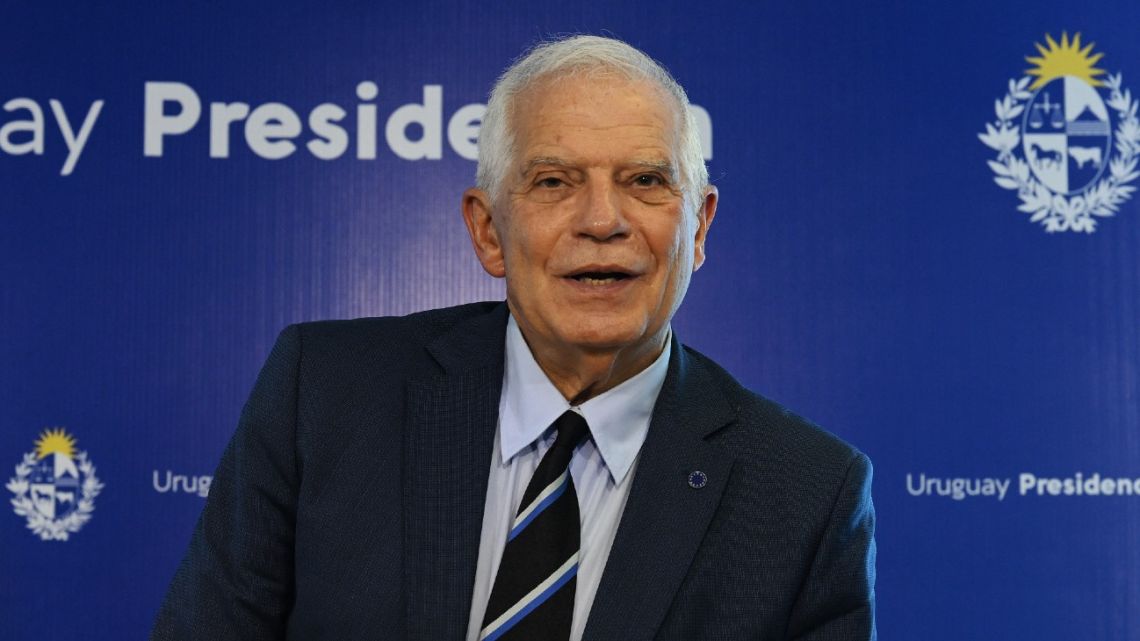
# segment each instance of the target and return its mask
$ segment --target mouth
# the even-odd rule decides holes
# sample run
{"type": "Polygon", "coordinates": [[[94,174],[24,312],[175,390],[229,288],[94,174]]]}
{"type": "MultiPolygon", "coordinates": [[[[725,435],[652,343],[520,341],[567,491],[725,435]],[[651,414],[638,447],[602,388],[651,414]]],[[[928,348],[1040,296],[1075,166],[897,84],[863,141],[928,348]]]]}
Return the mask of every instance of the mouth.
{"type": "Polygon", "coordinates": [[[585,285],[601,287],[614,284],[626,280],[634,278],[634,274],[628,272],[615,269],[587,269],[569,274],[565,277],[585,285]]]}

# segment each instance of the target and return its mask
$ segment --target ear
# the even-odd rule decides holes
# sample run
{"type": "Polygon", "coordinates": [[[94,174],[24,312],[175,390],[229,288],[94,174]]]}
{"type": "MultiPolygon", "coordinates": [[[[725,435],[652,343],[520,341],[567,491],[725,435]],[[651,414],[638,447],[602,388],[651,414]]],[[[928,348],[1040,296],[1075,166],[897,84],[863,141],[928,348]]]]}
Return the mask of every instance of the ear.
{"type": "Polygon", "coordinates": [[[705,246],[708,230],[712,223],[716,213],[718,198],[718,189],[712,185],[708,185],[704,191],[704,197],[697,213],[698,224],[694,241],[694,256],[693,271],[698,270],[703,264],[705,260],[705,246]]]}
{"type": "Polygon", "coordinates": [[[463,193],[461,209],[477,257],[486,272],[497,278],[505,277],[505,266],[502,246],[495,228],[492,213],[491,200],[486,192],[477,188],[469,188],[463,193]]]}

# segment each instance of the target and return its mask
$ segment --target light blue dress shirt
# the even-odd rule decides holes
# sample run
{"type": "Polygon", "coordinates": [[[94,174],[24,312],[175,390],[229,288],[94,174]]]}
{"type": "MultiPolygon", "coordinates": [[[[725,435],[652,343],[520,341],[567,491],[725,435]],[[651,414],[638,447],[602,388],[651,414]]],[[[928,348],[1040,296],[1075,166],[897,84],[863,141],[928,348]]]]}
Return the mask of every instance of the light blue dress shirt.
{"type": "Polygon", "coordinates": [[[509,529],[533,472],[556,437],[550,425],[568,408],[583,414],[593,435],[574,454],[569,466],[579,501],[581,521],[580,558],[570,640],[580,641],[631,486],[639,453],[649,428],[652,411],[666,375],[671,347],[668,338],[660,356],[646,369],[621,384],[577,406],[571,406],[538,366],[513,317],[509,319],[506,334],[504,378],[487,492],[467,641],[478,641],[485,610],[502,557],[509,529]]]}

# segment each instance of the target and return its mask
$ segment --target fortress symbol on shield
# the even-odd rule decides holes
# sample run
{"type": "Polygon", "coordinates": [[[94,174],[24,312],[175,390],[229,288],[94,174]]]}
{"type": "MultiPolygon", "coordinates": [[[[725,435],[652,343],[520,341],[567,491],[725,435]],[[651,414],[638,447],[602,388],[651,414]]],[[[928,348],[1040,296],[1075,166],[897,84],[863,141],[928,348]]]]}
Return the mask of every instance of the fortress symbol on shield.
{"type": "Polygon", "coordinates": [[[995,101],[995,118],[978,137],[998,155],[988,162],[998,186],[1016,191],[1021,202],[1017,209],[1030,215],[1030,221],[1040,223],[1047,232],[1071,231],[1093,233],[1100,219],[1115,215],[1136,189],[1132,184],[1140,175],[1136,168],[1140,159],[1140,123],[1137,119],[1137,103],[1122,85],[1122,74],[1104,76],[1105,70],[1094,67],[1104,54],[1093,52],[1094,43],[1082,47],[1079,32],[1070,40],[1064,32],[1059,43],[1046,34],[1046,45],[1036,44],[1039,55],[1025,58],[1033,65],[1024,77],[1010,80],[1007,95],[995,101]]]}
{"type": "Polygon", "coordinates": [[[15,467],[16,476],[11,477],[6,487],[14,496],[10,501],[16,514],[26,518],[28,528],[43,540],[67,541],[70,535],[76,533],[90,520],[95,507],[94,500],[104,486],[95,475],[95,466],[88,460],[86,452],[75,452],[76,440],[61,427],[44,431],[35,443],[35,450],[24,454],[23,459],[15,467]]]}

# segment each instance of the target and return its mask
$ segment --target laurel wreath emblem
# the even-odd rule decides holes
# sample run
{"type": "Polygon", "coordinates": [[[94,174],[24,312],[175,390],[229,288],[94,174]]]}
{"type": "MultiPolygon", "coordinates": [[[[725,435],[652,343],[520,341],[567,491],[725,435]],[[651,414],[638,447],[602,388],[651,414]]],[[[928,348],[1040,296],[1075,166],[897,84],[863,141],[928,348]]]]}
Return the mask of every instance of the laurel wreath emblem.
{"type": "Polygon", "coordinates": [[[1095,231],[1098,219],[1113,216],[1136,189],[1131,183],[1140,177],[1137,167],[1140,160],[1140,122],[1137,117],[1138,106],[1127,89],[1122,89],[1122,75],[1118,73],[1102,80],[1110,92],[1106,104],[1119,116],[1115,133],[1115,153],[1109,164],[1109,174],[1071,197],[1056,193],[1041,183],[1032,175],[1027,161],[1014,153],[1021,141],[1021,134],[1014,122],[1033,95],[1027,90],[1031,77],[1009,81],[1009,90],[1003,99],[995,100],[995,122],[985,124],[986,131],[978,134],[979,140],[998,153],[996,159],[987,161],[994,174],[994,181],[1003,188],[1017,191],[1020,199],[1019,211],[1032,214],[1029,222],[1040,222],[1048,233],[1069,231],[1091,233],[1095,231]]]}
{"type": "Polygon", "coordinates": [[[70,534],[78,532],[83,525],[91,519],[91,515],[94,510],[94,500],[104,487],[95,474],[95,466],[88,460],[86,452],[79,452],[75,458],[76,465],[82,476],[81,496],[74,510],[63,518],[51,519],[37,510],[28,494],[30,487],[29,479],[37,460],[34,452],[24,453],[23,461],[15,466],[16,476],[10,479],[6,486],[15,496],[11,501],[15,513],[27,518],[27,527],[43,540],[67,541],[70,534]]]}

